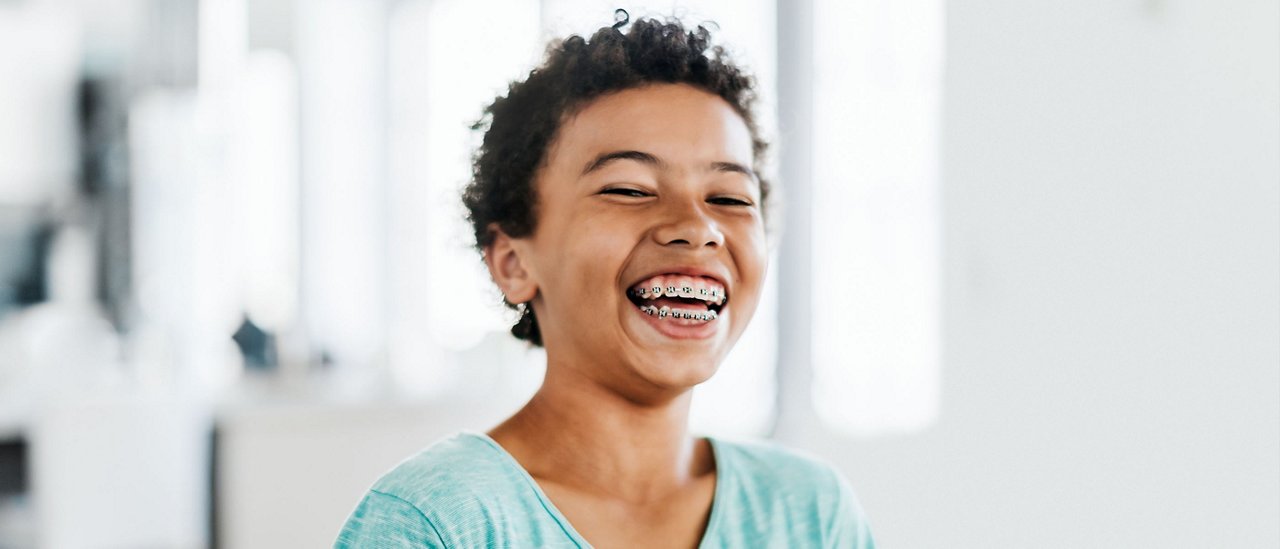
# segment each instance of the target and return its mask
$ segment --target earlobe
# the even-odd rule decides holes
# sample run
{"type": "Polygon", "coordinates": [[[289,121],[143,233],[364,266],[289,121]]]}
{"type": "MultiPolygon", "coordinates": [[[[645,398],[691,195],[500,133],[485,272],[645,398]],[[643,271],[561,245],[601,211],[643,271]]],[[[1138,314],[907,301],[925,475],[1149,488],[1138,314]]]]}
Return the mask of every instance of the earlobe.
{"type": "Polygon", "coordinates": [[[516,304],[531,301],[537,294],[537,283],[521,255],[523,247],[518,244],[517,240],[510,237],[495,224],[490,224],[490,230],[494,237],[491,244],[485,248],[484,259],[492,278],[502,292],[509,303],[516,304]]]}

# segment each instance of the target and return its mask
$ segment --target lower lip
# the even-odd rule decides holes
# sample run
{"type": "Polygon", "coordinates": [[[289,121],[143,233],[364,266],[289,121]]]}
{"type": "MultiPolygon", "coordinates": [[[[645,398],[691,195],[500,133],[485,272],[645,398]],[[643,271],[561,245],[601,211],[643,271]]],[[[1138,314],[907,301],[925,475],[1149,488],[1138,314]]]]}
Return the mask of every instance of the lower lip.
{"type": "Polygon", "coordinates": [[[719,323],[724,319],[727,312],[727,306],[719,312],[716,319],[695,324],[681,324],[655,315],[651,316],[643,312],[632,303],[631,310],[639,316],[658,332],[672,339],[707,339],[712,337],[718,329],[719,323]]]}

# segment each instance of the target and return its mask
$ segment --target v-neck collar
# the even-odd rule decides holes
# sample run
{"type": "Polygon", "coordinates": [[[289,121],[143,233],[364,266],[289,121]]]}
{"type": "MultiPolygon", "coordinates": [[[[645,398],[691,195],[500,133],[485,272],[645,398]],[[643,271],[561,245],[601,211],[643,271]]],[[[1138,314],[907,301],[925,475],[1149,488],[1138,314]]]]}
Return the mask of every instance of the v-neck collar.
{"type": "MultiPolygon", "coordinates": [[[[544,492],[531,475],[510,453],[487,434],[479,432],[464,431],[463,434],[479,439],[498,453],[506,465],[516,471],[525,481],[540,504],[573,542],[583,548],[593,547],[570,523],[544,492]]],[[[712,506],[706,529],[698,545],[699,549],[711,547],[718,531],[718,526],[724,513],[723,509],[731,481],[730,468],[726,466],[727,453],[722,451],[719,441],[713,437],[706,436],[712,450],[716,473],[712,506]]]]}

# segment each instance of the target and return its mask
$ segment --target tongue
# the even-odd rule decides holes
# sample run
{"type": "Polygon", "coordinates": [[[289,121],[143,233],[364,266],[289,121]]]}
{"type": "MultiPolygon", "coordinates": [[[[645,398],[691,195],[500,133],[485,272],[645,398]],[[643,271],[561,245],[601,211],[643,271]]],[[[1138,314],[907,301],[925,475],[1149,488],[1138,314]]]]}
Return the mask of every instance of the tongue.
{"type": "Polygon", "coordinates": [[[664,297],[652,300],[647,300],[646,303],[654,305],[660,308],[666,306],[675,309],[698,311],[705,311],[709,310],[706,303],[696,299],[691,299],[672,297],[664,297]]]}

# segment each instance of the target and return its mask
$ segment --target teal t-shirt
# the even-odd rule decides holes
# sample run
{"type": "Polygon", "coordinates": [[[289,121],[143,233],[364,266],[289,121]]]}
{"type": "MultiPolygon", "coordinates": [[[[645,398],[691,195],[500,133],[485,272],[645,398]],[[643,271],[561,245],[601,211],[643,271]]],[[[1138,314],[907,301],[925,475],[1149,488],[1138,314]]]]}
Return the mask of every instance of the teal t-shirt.
{"type": "MultiPolygon", "coordinates": [[[[378,480],[359,503],[339,535],[334,547],[377,548],[423,547],[436,548],[590,548],[516,460],[486,434],[463,432],[438,442],[405,461],[378,480]]],[[[700,548],[875,548],[866,517],[849,483],[831,465],[768,443],[739,443],[710,438],[717,469],[716,485],[710,517],[700,548]]]]}

